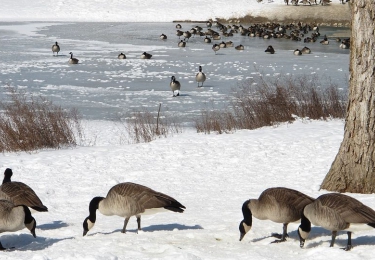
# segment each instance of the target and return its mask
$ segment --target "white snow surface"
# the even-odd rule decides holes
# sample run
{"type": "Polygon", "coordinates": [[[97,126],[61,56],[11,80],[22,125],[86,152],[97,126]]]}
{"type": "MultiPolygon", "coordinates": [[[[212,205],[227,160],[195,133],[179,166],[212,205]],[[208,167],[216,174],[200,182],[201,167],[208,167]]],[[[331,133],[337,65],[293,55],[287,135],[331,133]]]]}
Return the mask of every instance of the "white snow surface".
{"type": "Polygon", "coordinates": [[[40,0],[1,0],[0,21],[94,21],[107,22],[111,21],[128,22],[170,22],[176,20],[181,20],[204,21],[208,19],[222,18],[226,19],[242,17],[249,14],[253,16],[265,16],[279,19],[295,17],[299,18],[313,17],[311,18],[347,19],[349,15],[348,8],[348,4],[340,4],[338,0],[333,0],[330,6],[312,5],[286,6],[283,0],[264,1],[259,3],[255,0],[238,0],[234,2],[229,2],[226,0],[205,0],[207,1],[193,0],[188,1],[176,0],[172,1],[166,0],[148,0],[144,1],[128,0],[56,0],[52,1],[40,0]]]}

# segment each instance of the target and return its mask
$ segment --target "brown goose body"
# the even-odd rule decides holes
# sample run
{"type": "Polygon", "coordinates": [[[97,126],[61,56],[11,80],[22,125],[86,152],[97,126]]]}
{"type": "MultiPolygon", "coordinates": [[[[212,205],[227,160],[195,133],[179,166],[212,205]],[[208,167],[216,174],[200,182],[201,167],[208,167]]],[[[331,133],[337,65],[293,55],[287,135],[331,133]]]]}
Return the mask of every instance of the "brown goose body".
{"type": "Polygon", "coordinates": [[[330,246],[333,248],[337,231],[344,230],[348,232],[348,243],[345,250],[350,250],[352,246],[351,243],[351,232],[368,228],[375,228],[375,211],[352,197],[338,193],[328,193],[320,196],[312,203],[305,207],[301,220],[301,224],[298,230],[300,238],[300,246],[303,247],[305,240],[308,236],[311,229],[311,223],[316,226],[320,226],[328,230],[332,231],[332,237],[330,246]]]}
{"type": "Polygon", "coordinates": [[[173,198],[165,194],[153,190],[145,186],[133,183],[127,182],[125,183],[121,183],[114,186],[110,189],[106,197],[96,197],[91,200],[89,207],[90,215],[85,219],[83,224],[84,230],[84,236],[92,228],[96,220],[96,212],[97,208],[103,215],[109,216],[114,215],[120,216],[125,218],[125,220],[122,232],[126,234],[126,226],[131,216],[137,216],[138,228],[139,231],[141,228],[140,221],[141,215],[152,214],[162,211],[172,211],[182,213],[185,208],[183,205],[173,198]]]}
{"type": "Polygon", "coordinates": [[[283,223],[283,234],[280,236],[282,240],[276,240],[275,242],[285,241],[287,234],[287,226],[289,223],[298,221],[301,217],[302,212],[305,206],[311,203],[314,199],[296,190],[282,187],[276,187],[274,188],[269,188],[262,192],[258,199],[251,199],[244,202],[242,209],[244,218],[241,222],[239,227],[241,235],[239,240],[241,241],[245,235],[252,228],[252,216],[261,220],[270,220],[277,223],[283,223]]]}
{"type": "Polygon", "coordinates": [[[43,212],[48,211],[48,207],[44,206],[40,199],[36,194],[32,188],[25,184],[21,182],[12,182],[11,179],[13,173],[11,169],[7,168],[4,173],[4,177],[2,185],[0,187],[0,199],[9,200],[17,206],[24,205],[33,209],[37,211],[43,212]]]}
{"type": "MultiPolygon", "coordinates": [[[[36,221],[32,216],[30,211],[27,207],[22,205],[18,206],[14,205],[11,201],[5,200],[0,200],[0,233],[5,232],[14,232],[20,230],[24,228],[28,228],[34,237],[36,237],[35,233],[36,221]]],[[[5,249],[0,242],[0,250],[6,250],[5,249]]]]}

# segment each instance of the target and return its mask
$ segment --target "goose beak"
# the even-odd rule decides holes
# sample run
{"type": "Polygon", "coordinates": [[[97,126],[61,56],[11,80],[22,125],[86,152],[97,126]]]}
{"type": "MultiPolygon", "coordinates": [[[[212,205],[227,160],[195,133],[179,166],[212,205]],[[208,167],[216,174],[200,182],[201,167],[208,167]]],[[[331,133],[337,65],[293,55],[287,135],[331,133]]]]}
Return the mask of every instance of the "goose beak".
{"type": "Polygon", "coordinates": [[[246,233],[242,233],[241,232],[239,241],[243,241],[242,240],[244,237],[246,233]]]}
{"type": "Polygon", "coordinates": [[[83,236],[85,236],[87,234],[88,230],[84,230],[83,232],[83,236]]]}

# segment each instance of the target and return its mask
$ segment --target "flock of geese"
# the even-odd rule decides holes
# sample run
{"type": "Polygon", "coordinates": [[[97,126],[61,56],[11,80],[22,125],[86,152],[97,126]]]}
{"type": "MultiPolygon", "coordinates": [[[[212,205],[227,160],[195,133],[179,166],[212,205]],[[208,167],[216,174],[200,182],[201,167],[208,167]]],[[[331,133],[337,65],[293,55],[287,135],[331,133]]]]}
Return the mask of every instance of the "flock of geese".
{"type": "MultiPolygon", "coordinates": [[[[331,246],[333,248],[338,231],[347,231],[348,238],[345,250],[352,250],[351,233],[357,230],[363,230],[363,227],[375,228],[375,211],[352,197],[338,193],[330,193],[322,195],[315,199],[296,190],[282,187],[277,187],[264,190],[257,199],[250,199],[245,201],[242,206],[243,220],[239,223],[240,242],[252,227],[252,216],[260,220],[270,220],[274,222],[283,224],[283,234],[271,234],[277,238],[273,243],[285,242],[288,236],[287,227],[289,223],[299,221],[298,233],[301,247],[302,248],[311,231],[311,224],[322,227],[332,232],[331,246]]],[[[141,230],[141,215],[167,211],[183,213],[186,207],[170,196],[139,184],[127,182],[117,184],[110,189],[105,197],[94,197],[89,204],[89,216],[83,220],[83,237],[94,227],[96,220],[96,210],[107,216],[116,215],[125,218],[121,233],[126,233],[126,228],[129,220],[132,216],[136,216],[138,230],[141,230]]],[[[27,185],[21,182],[15,182],[11,180],[13,173],[11,169],[7,168],[4,173],[3,183],[0,187],[0,233],[17,231],[26,227],[35,238],[36,221],[32,215],[31,211],[47,212],[48,208],[44,205],[34,191],[27,185]]],[[[0,251],[6,249],[0,242],[0,251]]]]}
{"type": "MultiPolygon", "coordinates": [[[[203,40],[206,43],[210,43],[214,40],[220,40],[224,37],[230,37],[239,32],[242,36],[257,37],[268,39],[274,38],[277,39],[289,39],[295,41],[301,41],[303,37],[304,43],[311,42],[315,42],[320,35],[318,26],[300,23],[294,24],[293,23],[284,25],[277,23],[256,24],[252,25],[247,28],[241,25],[225,25],[219,22],[207,21],[206,25],[208,29],[205,32],[201,26],[196,26],[186,31],[182,31],[181,23],[176,25],[176,34],[180,40],[177,42],[178,47],[184,48],[191,37],[197,36],[206,36],[203,40]],[[213,24],[216,24],[218,31],[212,29],[213,24]],[[179,37],[185,37],[182,41],[179,37]],[[307,35],[311,32],[311,35],[307,35]]],[[[232,41],[223,41],[220,43],[215,43],[211,46],[215,54],[221,49],[226,48],[233,47],[237,50],[242,51],[246,48],[241,44],[235,46],[232,41]]],[[[174,97],[180,96],[181,84],[174,75],[172,77],[169,85],[174,97]]],[[[199,69],[195,76],[195,79],[198,84],[198,87],[202,87],[206,79],[206,75],[202,71],[202,66],[199,66],[199,69]]],[[[311,49],[305,46],[301,49],[294,49],[293,54],[298,56],[311,53],[311,49]]],[[[350,39],[348,38],[342,40],[338,38],[336,41],[341,43],[340,48],[348,49],[350,45],[350,39]]],[[[53,55],[59,55],[60,47],[57,41],[52,46],[53,55]]],[[[73,56],[73,52],[70,52],[69,64],[78,64],[79,60],[73,56]]],[[[276,52],[272,45],[270,45],[266,48],[265,52],[269,54],[275,54],[276,52]]],[[[145,52],[143,52],[140,57],[142,59],[152,59],[152,54],[145,52]]],[[[319,41],[323,45],[328,45],[329,43],[327,36],[324,36],[323,40],[319,41]]],[[[126,59],[126,55],[122,52],[116,56],[120,59],[126,59]]],[[[166,34],[162,34],[158,37],[162,40],[166,40],[167,38],[166,34]]]]}

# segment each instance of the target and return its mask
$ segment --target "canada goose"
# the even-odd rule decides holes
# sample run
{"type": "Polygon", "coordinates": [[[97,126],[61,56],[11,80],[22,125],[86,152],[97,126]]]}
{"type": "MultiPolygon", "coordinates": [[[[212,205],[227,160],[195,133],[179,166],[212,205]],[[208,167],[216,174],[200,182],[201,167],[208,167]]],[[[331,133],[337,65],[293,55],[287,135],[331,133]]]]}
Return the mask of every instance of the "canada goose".
{"type": "Polygon", "coordinates": [[[188,39],[187,40],[187,42],[192,35],[192,33],[188,31],[184,31],[186,32],[183,32],[183,35],[185,39],[184,40],[188,39]]]}
{"type": "Polygon", "coordinates": [[[141,56],[141,59],[151,59],[152,55],[148,53],[144,52],[143,52],[141,56]]]}
{"type": "MultiPolygon", "coordinates": [[[[35,231],[36,223],[35,219],[32,216],[29,208],[23,205],[15,206],[11,201],[5,200],[0,200],[0,233],[5,232],[12,232],[20,230],[26,227],[29,229],[34,238],[36,237],[35,231]]],[[[7,250],[3,246],[0,241],[0,250],[7,250]]]]}
{"type": "Polygon", "coordinates": [[[160,39],[164,40],[168,38],[167,37],[165,34],[161,34],[160,37],[160,39]]]}
{"type": "Polygon", "coordinates": [[[343,230],[347,230],[348,240],[347,245],[344,249],[347,251],[352,248],[351,239],[351,232],[358,230],[362,230],[370,227],[375,228],[375,211],[352,197],[338,193],[329,193],[320,196],[313,202],[305,207],[301,219],[301,224],[298,229],[298,233],[300,238],[300,247],[303,247],[311,229],[311,223],[316,226],[320,226],[328,230],[332,231],[332,237],[330,247],[334,246],[337,231],[343,230]]]}
{"type": "Polygon", "coordinates": [[[302,53],[299,49],[295,49],[297,50],[294,50],[293,54],[298,56],[303,54],[302,53]]]}
{"type": "Polygon", "coordinates": [[[79,60],[77,58],[73,58],[73,53],[71,52],[69,53],[71,56],[69,60],[69,63],[72,64],[78,64],[79,60]]]}
{"type": "Polygon", "coordinates": [[[225,43],[226,45],[226,47],[233,47],[234,46],[232,41],[229,41],[225,43]]]}
{"type": "Polygon", "coordinates": [[[118,56],[118,59],[126,59],[126,55],[121,52],[118,56]]]}
{"type": "Polygon", "coordinates": [[[96,212],[97,208],[103,215],[111,216],[112,215],[117,215],[125,218],[124,225],[121,233],[126,233],[126,226],[131,216],[136,216],[138,225],[138,230],[141,230],[141,215],[146,214],[152,214],[163,211],[168,210],[181,213],[184,211],[185,207],[173,198],[165,194],[153,190],[149,188],[135,183],[125,182],[126,183],[121,183],[114,186],[110,189],[106,197],[96,197],[92,199],[89,205],[89,216],[83,221],[83,236],[85,236],[90,229],[94,226],[96,219],[96,212]]]}
{"type": "Polygon", "coordinates": [[[221,38],[221,36],[220,35],[215,33],[215,34],[212,35],[213,40],[220,40],[221,38]]]}
{"type": "Polygon", "coordinates": [[[223,41],[219,44],[220,48],[226,48],[227,46],[225,42],[223,41]]]}
{"type": "Polygon", "coordinates": [[[170,87],[173,93],[173,97],[179,96],[180,95],[179,91],[180,93],[180,89],[181,87],[180,82],[175,79],[175,76],[172,76],[171,78],[170,87]],[[174,91],[178,91],[177,95],[174,94],[174,91]]]}
{"type": "Polygon", "coordinates": [[[180,40],[182,41],[178,42],[178,47],[186,47],[186,42],[184,40],[180,40]]]}
{"type": "Polygon", "coordinates": [[[286,240],[287,234],[287,225],[291,222],[298,221],[301,217],[302,211],[305,206],[313,201],[314,199],[298,191],[292,189],[280,187],[266,189],[262,192],[258,199],[252,199],[245,201],[242,207],[242,210],[244,218],[239,225],[240,234],[240,242],[252,226],[252,214],[256,218],[262,220],[268,219],[277,223],[283,223],[283,231],[282,235],[273,235],[276,237],[281,239],[273,242],[282,242],[286,240]]]}
{"type": "Polygon", "coordinates": [[[202,72],[202,68],[203,67],[199,66],[199,72],[197,73],[195,78],[198,84],[198,88],[199,86],[200,81],[202,83],[201,87],[203,87],[203,84],[206,79],[206,77],[204,73],[202,72]]]}
{"type": "Polygon", "coordinates": [[[176,26],[176,29],[181,29],[182,28],[181,24],[176,24],[175,28],[176,26]]]}
{"type": "Polygon", "coordinates": [[[301,52],[303,53],[301,54],[311,54],[311,49],[305,46],[306,47],[302,48],[301,52]]]}
{"type": "Polygon", "coordinates": [[[219,49],[220,51],[220,46],[218,44],[214,44],[212,48],[212,49],[215,53],[216,56],[216,53],[219,49]]]}
{"type": "Polygon", "coordinates": [[[241,45],[236,46],[235,49],[238,50],[244,50],[244,46],[240,44],[241,45]]]}
{"type": "Polygon", "coordinates": [[[322,41],[319,42],[323,45],[328,45],[329,43],[329,41],[327,37],[325,35],[324,38],[322,41]]]}
{"type": "Polygon", "coordinates": [[[207,43],[211,43],[211,39],[206,36],[204,39],[204,42],[207,43]]]}
{"type": "Polygon", "coordinates": [[[0,199],[8,200],[15,204],[16,206],[23,205],[27,206],[35,210],[35,211],[44,212],[48,211],[48,209],[41,201],[34,191],[27,185],[21,182],[12,182],[11,179],[12,174],[12,170],[8,168],[5,170],[4,175],[3,183],[0,187],[0,199]]]}
{"type": "Polygon", "coordinates": [[[266,53],[273,54],[275,53],[275,51],[273,47],[274,46],[269,45],[265,51],[266,53]]]}
{"type": "Polygon", "coordinates": [[[183,34],[184,33],[180,30],[178,30],[177,29],[176,34],[179,38],[180,40],[180,38],[183,34]]]}
{"type": "Polygon", "coordinates": [[[52,46],[53,56],[55,52],[57,53],[56,56],[58,56],[58,52],[60,52],[60,48],[58,44],[58,42],[55,42],[54,46],[53,44],[52,46]]]}
{"type": "Polygon", "coordinates": [[[209,21],[207,21],[206,24],[207,27],[210,28],[212,27],[212,23],[209,21]]]}

